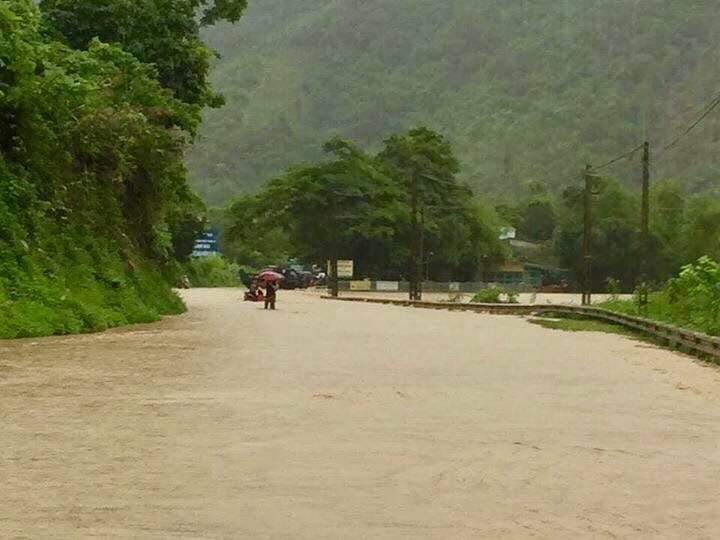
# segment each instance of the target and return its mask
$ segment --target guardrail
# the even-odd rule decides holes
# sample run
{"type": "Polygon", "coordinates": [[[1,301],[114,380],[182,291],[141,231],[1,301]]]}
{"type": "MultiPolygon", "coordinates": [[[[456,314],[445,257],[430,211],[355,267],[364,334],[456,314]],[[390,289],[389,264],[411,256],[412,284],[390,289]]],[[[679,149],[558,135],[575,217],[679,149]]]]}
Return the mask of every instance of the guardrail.
{"type": "MultiPolygon", "coordinates": [[[[496,286],[516,292],[523,292],[530,293],[538,291],[539,284],[525,283],[467,282],[445,282],[423,281],[422,290],[428,293],[458,293],[475,294],[480,290],[496,286]]],[[[345,292],[409,292],[410,288],[409,282],[403,281],[361,280],[339,280],[339,290],[345,292]]]]}
{"type": "Polygon", "coordinates": [[[646,334],[658,340],[664,345],[720,364],[720,338],[676,327],[672,325],[652,320],[630,316],[600,308],[580,306],[541,304],[536,305],[518,304],[457,304],[445,302],[432,302],[388,299],[380,298],[344,297],[336,298],[323,296],[324,299],[339,301],[390,305],[430,309],[471,312],[504,315],[528,316],[546,314],[571,315],[611,322],[646,334]]]}

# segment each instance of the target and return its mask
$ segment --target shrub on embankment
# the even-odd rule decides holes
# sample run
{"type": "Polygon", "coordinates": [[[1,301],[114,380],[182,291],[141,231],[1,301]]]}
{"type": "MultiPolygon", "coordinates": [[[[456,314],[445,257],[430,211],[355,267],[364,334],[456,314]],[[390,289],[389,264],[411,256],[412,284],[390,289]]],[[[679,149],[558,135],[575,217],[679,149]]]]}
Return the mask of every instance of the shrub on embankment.
{"type": "Polygon", "coordinates": [[[475,294],[471,301],[472,303],[491,304],[501,304],[505,303],[510,304],[514,304],[518,303],[518,296],[516,292],[493,286],[485,289],[482,289],[475,294]]]}
{"type": "Polygon", "coordinates": [[[121,260],[114,254],[90,251],[73,255],[69,251],[53,261],[32,256],[26,257],[14,268],[9,268],[8,261],[4,261],[0,274],[0,338],[17,338],[99,331],[118,326],[157,321],[162,315],[182,313],[186,307],[158,271],[145,264],[129,272],[125,272],[121,260]],[[102,266],[93,264],[92,259],[98,256],[102,266]],[[16,277],[11,280],[7,278],[9,272],[16,277]]]}
{"type": "Polygon", "coordinates": [[[233,287],[237,287],[241,285],[240,278],[240,267],[221,256],[213,256],[194,259],[183,265],[187,277],[191,287],[210,288],[233,287]]]}
{"type": "Polygon", "coordinates": [[[678,277],[671,280],[659,291],[650,294],[647,307],[641,307],[638,300],[613,300],[606,303],[601,307],[631,315],[644,317],[672,324],[676,326],[705,333],[715,336],[720,336],[720,263],[709,257],[703,257],[695,263],[685,266],[678,277]]]}

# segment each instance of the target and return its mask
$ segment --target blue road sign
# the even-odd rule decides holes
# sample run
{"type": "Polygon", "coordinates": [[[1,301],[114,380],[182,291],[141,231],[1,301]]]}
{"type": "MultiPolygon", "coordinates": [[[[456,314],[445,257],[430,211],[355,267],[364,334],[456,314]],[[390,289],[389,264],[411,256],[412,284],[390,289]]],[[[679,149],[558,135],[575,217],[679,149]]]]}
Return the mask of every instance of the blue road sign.
{"type": "Polygon", "coordinates": [[[218,254],[219,252],[218,232],[214,229],[210,229],[201,235],[201,237],[197,239],[193,253],[193,257],[206,257],[218,254]]]}

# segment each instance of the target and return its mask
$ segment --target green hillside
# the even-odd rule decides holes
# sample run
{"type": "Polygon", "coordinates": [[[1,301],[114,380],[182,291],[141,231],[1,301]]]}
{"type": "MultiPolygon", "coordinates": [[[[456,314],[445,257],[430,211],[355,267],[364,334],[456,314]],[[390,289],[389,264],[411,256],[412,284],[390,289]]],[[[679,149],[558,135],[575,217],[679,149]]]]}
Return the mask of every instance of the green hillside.
{"type": "Polygon", "coordinates": [[[220,102],[206,81],[211,53],[200,40],[198,10],[205,7],[203,21],[237,20],[245,6],[244,0],[173,0],[174,11],[168,11],[160,0],[147,2],[51,0],[1,0],[0,5],[0,339],[95,331],[126,324],[155,321],[163,315],[182,312],[186,306],[170,287],[184,274],[203,267],[187,265],[197,236],[205,228],[204,205],[188,187],[183,152],[200,123],[202,107],[220,102]]]}
{"type": "MultiPolygon", "coordinates": [[[[220,204],[239,192],[253,190],[291,163],[318,157],[321,143],[336,133],[373,149],[389,134],[422,123],[449,135],[463,163],[463,175],[477,187],[497,193],[513,193],[529,179],[545,180],[551,185],[562,184],[588,160],[597,164],[648,137],[661,144],[696,117],[716,92],[720,69],[715,56],[720,14],[712,1],[535,0],[499,3],[485,0],[366,0],[265,0],[252,3],[240,25],[213,28],[206,38],[222,54],[214,73],[214,84],[229,99],[226,109],[208,112],[201,139],[189,157],[194,186],[209,203],[220,204]]],[[[717,176],[716,153],[720,122],[715,118],[664,156],[655,169],[658,175],[687,177],[694,189],[710,187],[717,176]]]]}

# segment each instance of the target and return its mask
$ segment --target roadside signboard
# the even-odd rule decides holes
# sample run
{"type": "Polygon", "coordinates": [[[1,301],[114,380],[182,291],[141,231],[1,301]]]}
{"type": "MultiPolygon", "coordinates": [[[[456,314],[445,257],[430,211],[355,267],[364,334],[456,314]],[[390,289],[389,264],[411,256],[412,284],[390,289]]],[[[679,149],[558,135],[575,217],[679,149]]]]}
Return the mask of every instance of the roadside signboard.
{"type": "MultiPolygon", "coordinates": [[[[354,276],[354,260],[338,260],[338,279],[352,279],[354,276]]],[[[328,260],[328,275],[332,274],[331,262],[328,260]]]]}
{"type": "Polygon", "coordinates": [[[354,261],[350,260],[339,260],[338,263],[338,278],[343,279],[352,279],[354,276],[354,261]]]}
{"type": "Polygon", "coordinates": [[[215,255],[219,253],[218,233],[215,229],[210,229],[201,235],[198,239],[195,244],[194,250],[192,256],[200,258],[215,255]]]}
{"type": "Polygon", "coordinates": [[[395,281],[396,282],[388,281],[377,281],[376,284],[376,289],[379,291],[399,291],[400,287],[399,282],[395,281]]]}
{"type": "Polygon", "coordinates": [[[350,281],[350,291],[372,291],[372,282],[369,280],[364,280],[362,281],[350,281]]]}

